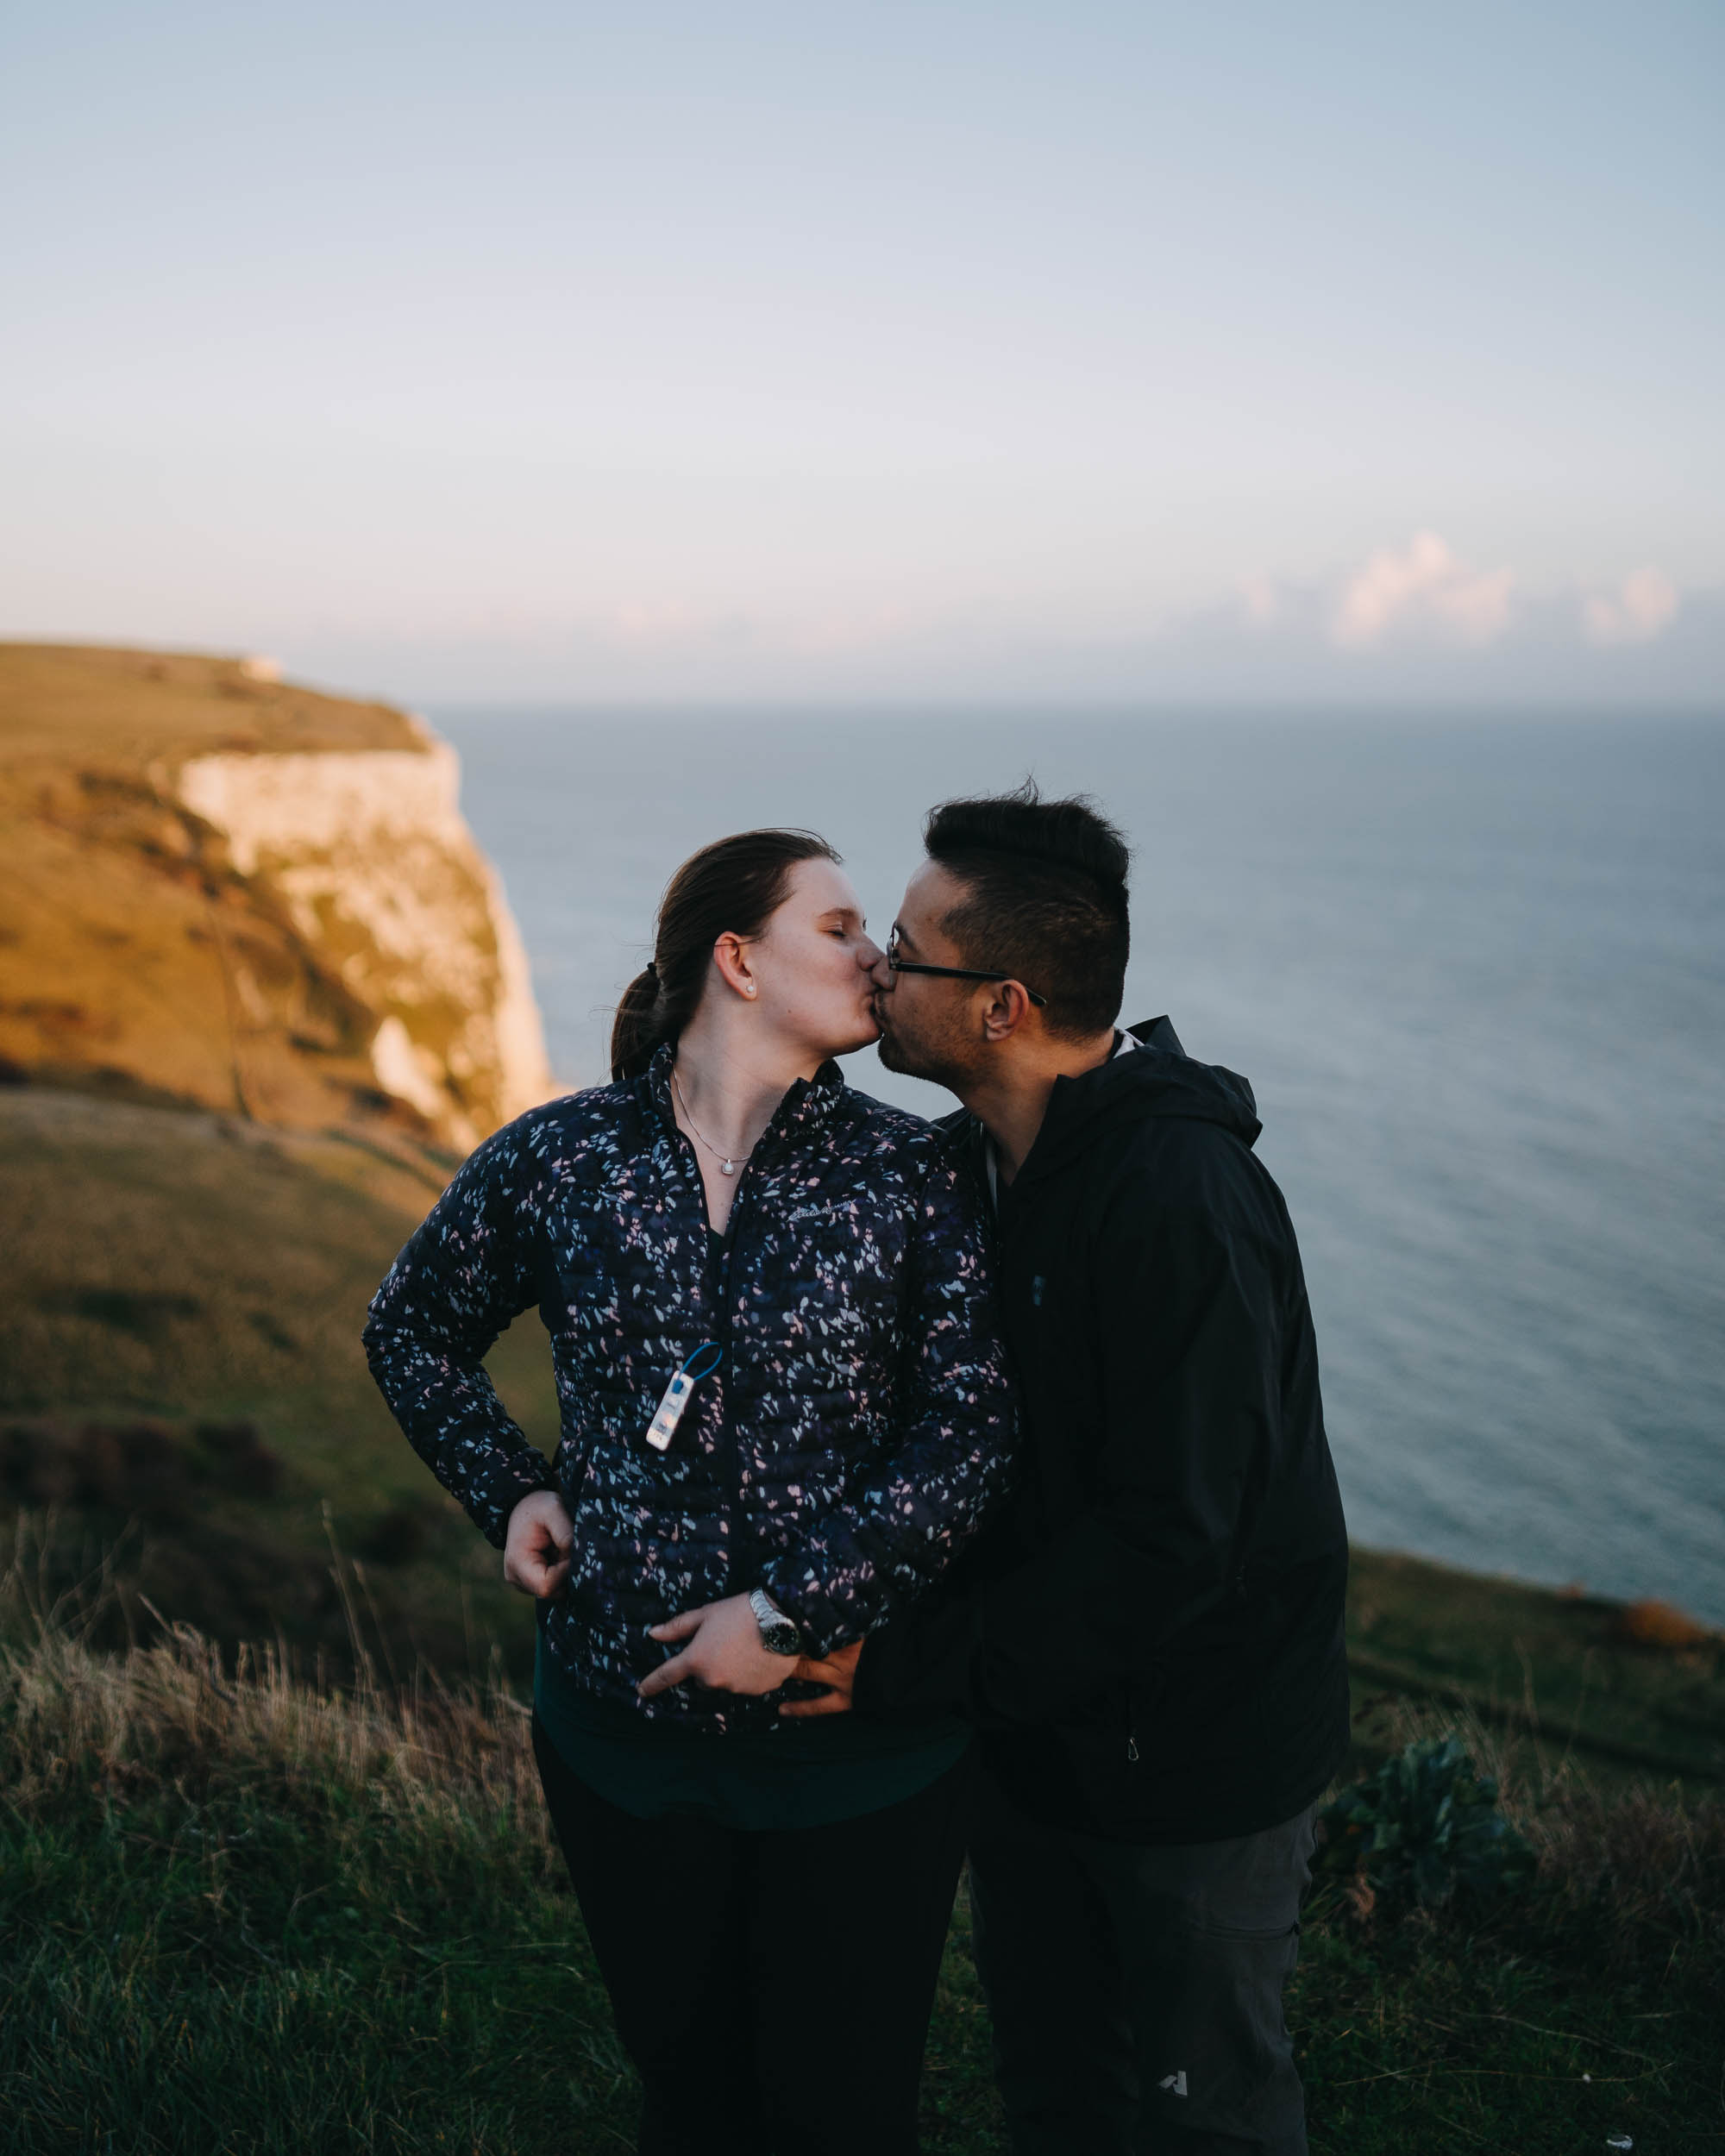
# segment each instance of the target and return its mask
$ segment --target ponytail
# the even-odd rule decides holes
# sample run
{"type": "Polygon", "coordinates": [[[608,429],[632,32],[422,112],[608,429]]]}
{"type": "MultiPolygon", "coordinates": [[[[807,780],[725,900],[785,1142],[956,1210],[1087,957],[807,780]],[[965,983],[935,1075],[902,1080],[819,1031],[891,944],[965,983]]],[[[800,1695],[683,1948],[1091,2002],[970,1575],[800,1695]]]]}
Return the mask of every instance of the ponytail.
{"type": "Polygon", "coordinates": [[[675,872],[662,899],[656,925],[655,959],[626,987],[617,1009],[611,1042],[612,1076],[617,1081],[640,1075],[662,1044],[677,1039],[693,1016],[706,987],[713,946],[727,932],[744,937],[758,936],[785,897],[792,869],[801,860],[820,858],[838,862],[837,851],[812,831],[766,828],[721,839],[695,853],[675,872]]]}
{"type": "Polygon", "coordinates": [[[632,1075],[644,1069],[665,1035],[656,1020],[661,999],[656,966],[651,962],[626,987],[616,1011],[610,1050],[613,1080],[632,1075]]]}

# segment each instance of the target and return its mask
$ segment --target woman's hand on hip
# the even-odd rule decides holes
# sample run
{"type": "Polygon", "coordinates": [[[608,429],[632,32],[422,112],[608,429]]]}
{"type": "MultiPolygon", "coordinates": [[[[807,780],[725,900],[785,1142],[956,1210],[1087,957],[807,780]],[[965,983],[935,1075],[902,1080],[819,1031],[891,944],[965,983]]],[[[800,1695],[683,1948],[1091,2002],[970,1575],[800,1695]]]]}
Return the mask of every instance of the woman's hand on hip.
{"type": "Polygon", "coordinates": [[[691,1679],[705,1688],[754,1695],[773,1691],[788,1680],[796,1666],[792,1658],[770,1651],[762,1642],[760,1626],[746,1595],[740,1595],[687,1612],[651,1629],[650,1637],[664,1645],[687,1644],[638,1685],[639,1695],[647,1699],[691,1679]]]}
{"type": "Polygon", "coordinates": [[[569,1572],[574,1539],[573,1525],[559,1494],[542,1489],[523,1497],[511,1510],[507,1525],[503,1572],[507,1583],[540,1600],[555,1595],[561,1588],[569,1572]]]}

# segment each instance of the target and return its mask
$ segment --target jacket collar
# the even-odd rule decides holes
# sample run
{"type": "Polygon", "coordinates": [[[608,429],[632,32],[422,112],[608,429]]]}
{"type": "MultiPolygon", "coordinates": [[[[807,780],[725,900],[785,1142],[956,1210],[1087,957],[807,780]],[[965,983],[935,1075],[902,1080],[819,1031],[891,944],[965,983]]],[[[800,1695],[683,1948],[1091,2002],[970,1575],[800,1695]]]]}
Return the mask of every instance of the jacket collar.
{"type": "MultiPolygon", "coordinates": [[[[751,1159],[780,1148],[809,1142],[830,1120],[845,1085],[837,1060],[827,1058],[810,1080],[797,1079],[786,1093],[751,1153],[751,1159]]],[[[674,1043],[662,1043],[637,1082],[653,1105],[668,1131],[676,1128],[669,1079],[674,1059],[674,1043]]]]}

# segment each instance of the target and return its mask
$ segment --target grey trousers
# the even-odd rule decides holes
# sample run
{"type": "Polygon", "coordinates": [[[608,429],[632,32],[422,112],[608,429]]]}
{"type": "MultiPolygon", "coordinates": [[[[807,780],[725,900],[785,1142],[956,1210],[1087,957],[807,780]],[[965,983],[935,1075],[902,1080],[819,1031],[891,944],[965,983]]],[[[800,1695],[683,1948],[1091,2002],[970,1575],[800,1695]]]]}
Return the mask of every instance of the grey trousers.
{"type": "Polygon", "coordinates": [[[1299,1898],[1308,1880],[1314,1806],[1276,1827],[1239,1839],[1174,1846],[1125,1845],[1043,1825],[1021,1814],[983,1772],[969,1843],[975,1962],[993,2018],[995,2074],[1018,2156],[1306,2156],[1303,2100],[1283,2008],[1283,1987],[1297,1960],[1299,1898]]]}

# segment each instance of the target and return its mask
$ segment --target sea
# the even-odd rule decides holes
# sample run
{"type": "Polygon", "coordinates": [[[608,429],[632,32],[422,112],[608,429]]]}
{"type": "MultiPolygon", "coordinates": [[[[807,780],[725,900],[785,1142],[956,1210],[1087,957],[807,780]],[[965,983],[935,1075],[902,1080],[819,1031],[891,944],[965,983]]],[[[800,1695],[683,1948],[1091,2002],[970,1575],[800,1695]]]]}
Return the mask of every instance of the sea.
{"type": "MultiPolygon", "coordinates": [[[[1125,1018],[1169,1013],[1189,1053],[1249,1076],[1264,1127],[1257,1150],[1285,1193],[1299,1234],[1317,1326],[1327,1420],[1353,1539],[1490,1572],[1625,1598],[1655,1596],[1725,1625],[1725,719],[1011,713],[433,711],[432,723],[461,755],[465,812],[504,880],[527,945],[560,1084],[604,1082],[611,1010],[650,951],[655,906],[673,868],[703,842],[755,824],[812,826],[840,849],[877,936],[890,925],[931,804],[1035,778],[1045,793],[1089,794],[1133,843],[1133,951],[1125,1018]]],[[[938,1087],[882,1071],[869,1050],[846,1067],[858,1087],[931,1116],[952,1105],[938,1087]]]]}

